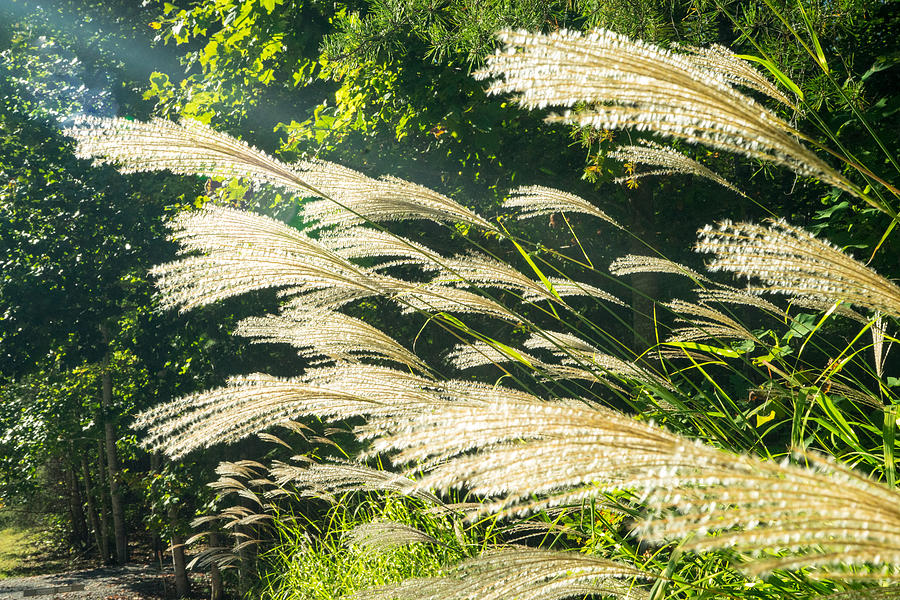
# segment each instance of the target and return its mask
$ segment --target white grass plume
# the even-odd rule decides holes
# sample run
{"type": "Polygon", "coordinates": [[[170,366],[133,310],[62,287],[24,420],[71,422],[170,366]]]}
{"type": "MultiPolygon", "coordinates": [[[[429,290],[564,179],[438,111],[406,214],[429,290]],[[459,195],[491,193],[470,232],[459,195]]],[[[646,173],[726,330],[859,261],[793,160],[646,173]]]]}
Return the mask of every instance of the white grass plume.
{"type": "Polygon", "coordinates": [[[349,545],[354,545],[369,550],[384,551],[403,546],[415,544],[426,544],[445,545],[432,536],[413,527],[402,523],[387,521],[371,521],[357,526],[345,534],[344,542],[349,545]]]}
{"type": "Polygon", "coordinates": [[[496,227],[472,211],[449,198],[425,187],[390,176],[374,179],[348,168],[321,161],[314,161],[306,164],[308,171],[307,178],[326,195],[325,199],[303,203],[302,213],[306,219],[318,221],[313,228],[332,228],[343,229],[363,224],[367,219],[378,222],[410,219],[427,219],[439,222],[463,222],[490,231],[500,233],[496,227]]]}
{"type": "Polygon", "coordinates": [[[373,365],[355,364],[341,364],[310,370],[303,377],[286,379],[259,374],[231,378],[226,386],[176,399],[143,412],[135,418],[134,427],[149,429],[142,442],[145,447],[163,452],[173,457],[180,457],[193,450],[221,443],[231,443],[278,424],[304,416],[314,416],[329,420],[341,420],[356,416],[377,415],[388,417],[443,402],[434,390],[434,381],[410,373],[373,365]]]}
{"type": "MultiPolygon", "coordinates": [[[[555,293],[561,297],[579,296],[592,298],[596,300],[603,300],[621,306],[626,306],[625,302],[610,293],[591,285],[573,280],[556,277],[549,277],[547,278],[555,293]]],[[[539,292],[537,288],[529,289],[523,291],[523,300],[527,302],[536,302],[542,300],[550,300],[554,295],[545,285],[539,292]]]]}
{"type": "Polygon", "coordinates": [[[524,186],[513,190],[503,204],[504,208],[513,209],[519,209],[518,220],[560,212],[589,214],[599,218],[621,229],[622,227],[615,220],[586,200],[576,195],[551,188],[539,186],[524,186]]]}
{"type": "Polygon", "coordinates": [[[705,304],[714,303],[749,306],[757,308],[777,317],[784,319],[788,319],[788,314],[781,308],[759,296],[740,289],[729,287],[719,287],[721,288],[707,289],[700,288],[695,290],[701,303],[705,304]]]}
{"type": "Polygon", "coordinates": [[[791,307],[810,309],[822,313],[831,313],[865,324],[869,322],[868,318],[854,310],[844,303],[827,301],[819,299],[801,296],[791,298],[791,307]]]}
{"type": "Polygon", "coordinates": [[[306,311],[288,308],[282,314],[248,318],[240,321],[233,334],[250,338],[257,343],[286,343],[298,349],[300,356],[311,357],[323,355],[337,361],[351,361],[363,358],[380,358],[401,363],[421,373],[429,372],[428,367],[418,357],[380,330],[360,320],[335,311],[321,310],[306,311]]]}
{"type": "Polygon", "coordinates": [[[342,257],[349,259],[372,258],[393,258],[394,260],[374,266],[373,269],[381,269],[399,264],[412,264],[433,269],[444,260],[440,255],[423,245],[397,235],[367,227],[360,227],[323,231],[317,239],[321,243],[342,257]]]}
{"type": "Polygon", "coordinates": [[[432,282],[424,284],[417,284],[394,280],[388,294],[399,304],[403,313],[407,314],[417,311],[422,311],[434,314],[442,312],[465,314],[480,314],[516,323],[521,322],[521,316],[500,303],[479,294],[456,287],[441,277],[432,282]]]}
{"type": "Polygon", "coordinates": [[[674,300],[663,305],[679,316],[674,321],[685,326],[675,328],[668,342],[688,342],[726,340],[735,339],[752,341],[760,344],[760,340],[737,320],[707,305],[690,303],[682,300],[674,300]]]}
{"type": "Polygon", "coordinates": [[[519,362],[535,368],[543,366],[543,362],[527,353],[507,346],[492,345],[483,341],[475,341],[471,343],[457,345],[447,356],[447,360],[453,367],[462,370],[493,364],[501,364],[511,362],[519,362]]]}
{"type": "Polygon", "coordinates": [[[698,252],[714,254],[715,258],[707,265],[710,270],[729,271],[748,278],[759,278],[764,286],[748,288],[755,293],[770,292],[815,299],[833,303],[840,301],[900,318],[900,287],[875,272],[831,244],[818,239],[810,233],[779,220],[767,226],[749,223],[721,222],[718,227],[708,226],[701,230],[695,248],[698,252]]]}
{"type": "Polygon", "coordinates": [[[620,488],[634,473],[671,461],[671,456],[697,453],[694,444],[649,424],[641,423],[614,411],[576,401],[545,401],[520,393],[514,396],[501,389],[494,399],[475,403],[463,399],[442,405],[429,412],[385,425],[390,433],[373,441],[372,452],[391,452],[394,462],[427,467],[427,471],[415,486],[425,489],[445,490],[464,485],[469,491],[487,498],[499,498],[496,504],[486,504],[483,510],[526,511],[575,502],[588,497],[600,497],[604,491],[620,488]]]}
{"type": "Polygon", "coordinates": [[[707,167],[672,148],[650,141],[644,140],[635,145],[620,146],[606,156],[625,163],[630,163],[646,165],[659,168],[656,170],[644,173],[639,172],[629,176],[615,179],[614,183],[621,183],[634,179],[654,175],[683,174],[696,176],[708,179],[742,196],[746,196],[730,182],[707,167]]]}
{"type": "Polygon", "coordinates": [[[666,540],[694,535],[685,547],[698,551],[731,547],[752,552],[781,547],[795,555],[752,562],[745,568],[755,574],[774,569],[869,564],[900,565],[900,494],[830,460],[811,455],[803,457],[811,466],[784,464],[733,454],[705,446],[602,407],[571,401],[542,401],[521,393],[473,403],[462,398],[386,426],[393,432],[374,441],[374,451],[392,452],[394,461],[426,471],[415,487],[443,490],[464,486],[471,492],[498,501],[484,505],[486,510],[520,513],[600,496],[607,491],[625,489],[643,492],[642,502],[659,516],[642,525],[641,532],[653,539],[666,540]]]}
{"type": "Polygon", "coordinates": [[[707,48],[693,47],[686,47],[689,59],[700,67],[714,72],[733,85],[738,85],[752,89],[780,102],[796,111],[797,106],[777,87],[747,61],[734,54],[730,49],[718,44],[713,44],[707,48]]]}
{"type": "Polygon", "coordinates": [[[549,350],[557,355],[561,358],[571,358],[571,353],[576,353],[581,358],[590,358],[592,355],[600,353],[599,349],[575,335],[566,333],[549,331],[543,331],[539,334],[532,334],[524,344],[526,348],[532,349],[536,349],[540,348],[549,350]]]}
{"type": "Polygon", "coordinates": [[[380,294],[380,290],[367,272],[334,253],[301,232],[271,218],[224,207],[209,206],[199,211],[182,213],[172,220],[173,238],[181,244],[181,253],[202,252],[201,256],[188,256],[177,261],[157,266],[150,272],[156,276],[162,308],[180,307],[182,311],[261,288],[288,286],[349,289],[364,296],[380,294]]]}
{"type": "Polygon", "coordinates": [[[478,253],[470,253],[442,262],[448,273],[435,281],[456,284],[498,288],[518,293],[524,302],[535,302],[546,300],[563,304],[560,298],[564,296],[587,296],[608,301],[620,305],[625,304],[610,293],[590,285],[559,278],[548,278],[553,291],[542,282],[535,281],[508,264],[478,253]]]}
{"type": "Polygon", "coordinates": [[[790,126],[752,99],[734,89],[729,78],[696,63],[691,56],[681,55],[605,30],[583,34],[562,30],[546,34],[502,30],[498,35],[506,48],[489,57],[487,67],[475,75],[483,78],[496,77],[487,92],[495,94],[515,93],[519,103],[528,108],[569,107],[586,102],[590,107],[549,119],[603,129],[633,128],[640,131],[645,130],[788,167],[800,175],[818,179],[858,196],[853,185],[796,140],[790,126]]]}
{"type": "Polygon", "coordinates": [[[99,163],[116,163],[121,171],[127,173],[161,170],[166,170],[185,175],[204,175],[216,177],[245,177],[260,183],[268,183],[298,192],[316,194],[304,179],[305,168],[286,164],[226,134],[220,133],[197,121],[184,119],[179,124],[159,117],[145,123],[124,118],[96,119],[87,118],[78,122],[75,127],[65,130],[66,134],[76,139],[78,143],[76,155],[81,158],[93,158],[99,163]]]}
{"type": "Polygon", "coordinates": [[[711,282],[707,277],[688,267],[665,258],[652,256],[634,255],[629,254],[616,259],[610,264],[609,269],[614,276],[621,276],[639,273],[663,273],[674,274],[688,277],[698,282],[711,282]]]}
{"type": "Polygon", "coordinates": [[[345,494],[362,491],[393,491],[420,499],[430,504],[443,505],[438,498],[426,490],[417,490],[413,488],[414,480],[399,474],[366,466],[362,463],[332,459],[328,461],[304,465],[296,465],[275,461],[268,472],[279,487],[291,486],[302,496],[320,497],[332,501],[345,494]]]}
{"type": "Polygon", "coordinates": [[[476,341],[471,343],[457,345],[447,356],[448,362],[458,369],[463,370],[492,364],[497,365],[514,362],[521,363],[536,371],[545,378],[555,381],[572,379],[596,382],[602,381],[598,375],[589,370],[577,366],[547,363],[525,352],[503,345],[493,345],[483,341],[476,341]]]}
{"type": "Polygon", "coordinates": [[[596,380],[610,383],[603,375],[610,375],[618,379],[623,379],[665,388],[672,389],[672,384],[661,376],[636,364],[602,352],[590,344],[571,334],[549,331],[532,334],[524,343],[526,348],[548,350],[560,362],[561,366],[552,365],[548,367],[551,371],[555,369],[564,375],[566,367],[576,369],[576,379],[589,379],[577,376],[580,371],[591,373],[596,380]]]}
{"type": "Polygon", "coordinates": [[[454,566],[441,578],[421,578],[358,592],[352,596],[353,600],[502,600],[509,598],[524,600],[554,600],[583,595],[611,596],[623,600],[642,600],[650,597],[645,591],[626,582],[648,578],[647,573],[625,564],[577,552],[567,552],[512,546],[489,552],[454,566]]]}
{"type": "Polygon", "coordinates": [[[288,165],[244,143],[196,121],[184,120],[179,123],[157,118],[146,123],[115,117],[111,119],[85,119],[65,132],[78,141],[77,155],[82,158],[94,158],[101,163],[116,163],[124,173],[168,169],[177,174],[248,178],[256,182],[273,184],[294,192],[324,199],[305,203],[304,214],[320,221],[319,226],[347,226],[359,224],[366,220],[430,219],[442,222],[463,222],[496,232],[497,228],[467,208],[440,194],[421,186],[392,177],[373,179],[346,167],[319,160],[288,165]]]}
{"type": "MultiPolygon", "coordinates": [[[[439,281],[429,284],[416,284],[383,275],[356,265],[343,256],[301,232],[271,218],[229,208],[210,206],[199,211],[181,214],[172,221],[173,238],[181,244],[183,253],[200,252],[204,255],[190,256],[154,268],[162,308],[179,307],[182,311],[258,289],[283,286],[282,295],[296,297],[291,308],[306,310],[335,310],[348,303],[363,298],[377,296],[391,298],[399,303],[404,311],[476,313],[518,322],[520,317],[502,305],[481,295],[439,281]]],[[[406,245],[398,240],[398,249],[406,245]]]]}
{"type": "MultiPolygon", "coordinates": [[[[697,552],[718,548],[734,548],[742,552],[760,553],[773,547],[791,551],[789,556],[753,560],[743,568],[751,574],[761,574],[776,569],[820,568],[819,575],[838,574],[844,567],[865,564],[900,566],[900,494],[832,460],[810,453],[801,457],[809,466],[764,461],[754,458],[712,453],[693,467],[670,470],[647,497],[646,502],[663,513],[642,525],[640,532],[654,539],[671,539],[695,534],[684,546],[697,552]],[[663,514],[669,509],[677,510],[671,517],[663,514]]],[[[887,573],[871,573],[870,577],[898,577],[887,573]]]]}

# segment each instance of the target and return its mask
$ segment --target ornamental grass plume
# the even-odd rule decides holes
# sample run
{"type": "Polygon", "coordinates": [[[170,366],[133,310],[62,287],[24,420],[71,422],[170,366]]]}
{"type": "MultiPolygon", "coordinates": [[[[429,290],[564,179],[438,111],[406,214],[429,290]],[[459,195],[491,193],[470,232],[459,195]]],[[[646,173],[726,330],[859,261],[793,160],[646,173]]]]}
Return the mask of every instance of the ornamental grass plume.
{"type": "Polygon", "coordinates": [[[233,209],[208,205],[201,211],[180,213],[172,222],[173,238],[181,244],[182,254],[201,251],[203,255],[189,255],[177,261],[157,266],[151,272],[157,279],[158,295],[162,308],[179,307],[182,311],[258,289],[273,287],[302,286],[306,289],[343,289],[352,291],[356,298],[377,295],[384,291],[372,274],[334,253],[299,231],[273,219],[233,209]]]}
{"type": "Polygon", "coordinates": [[[606,155],[623,163],[641,164],[659,168],[657,170],[635,173],[624,177],[613,179],[614,183],[622,183],[639,178],[651,176],[678,174],[688,174],[708,179],[742,196],[747,196],[724,178],[695,160],[688,157],[673,148],[650,141],[645,140],[634,145],[620,146],[606,155]]]}
{"type": "Polygon", "coordinates": [[[682,326],[673,329],[669,342],[688,342],[726,340],[744,340],[761,343],[758,338],[736,319],[704,304],[696,304],[680,300],[675,300],[664,304],[674,314],[679,315],[674,322],[682,326]]]}
{"type": "Polygon", "coordinates": [[[547,363],[525,352],[495,343],[494,345],[481,341],[476,341],[472,343],[458,345],[448,354],[447,360],[455,369],[464,370],[489,365],[500,365],[513,362],[521,363],[534,370],[542,377],[550,381],[571,380],[582,380],[594,382],[604,381],[599,369],[595,370],[569,364],[553,363],[547,363]]]}
{"type": "Polygon", "coordinates": [[[121,172],[128,173],[163,170],[186,175],[206,175],[214,177],[245,177],[256,182],[268,183],[298,192],[316,195],[316,191],[305,181],[303,174],[306,169],[301,165],[288,165],[249,145],[226,134],[220,133],[197,121],[186,119],[178,123],[159,118],[144,122],[123,118],[85,118],[76,122],[75,126],[65,130],[66,135],[77,139],[76,157],[94,159],[97,164],[115,163],[121,172]]]}
{"type": "Polygon", "coordinates": [[[475,285],[484,288],[494,287],[518,293],[524,302],[536,302],[544,300],[564,304],[562,296],[586,296],[624,306],[623,302],[611,294],[594,286],[559,278],[546,278],[546,283],[535,281],[507,263],[476,253],[471,253],[452,259],[447,259],[442,262],[443,269],[448,272],[446,276],[435,281],[466,285],[475,285]]]}
{"type": "Polygon", "coordinates": [[[233,334],[250,338],[256,343],[285,343],[297,348],[300,356],[311,358],[324,356],[328,361],[356,361],[362,358],[371,359],[383,359],[399,363],[423,374],[431,371],[424,362],[385,333],[361,320],[336,311],[318,310],[308,311],[284,309],[281,314],[247,318],[239,322],[233,334]]]}
{"type": "Polygon", "coordinates": [[[546,34],[507,30],[499,32],[497,37],[506,46],[488,58],[487,66],[475,76],[493,80],[488,89],[491,94],[514,94],[517,101],[526,108],[539,109],[552,106],[580,108],[560,115],[551,115],[547,120],[603,129],[632,128],[707,146],[784,166],[803,176],[813,177],[859,197],[864,197],[856,187],[798,141],[794,130],[770,111],[733,87],[734,75],[725,76],[701,55],[694,56],[679,54],[603,29],[586,34],[563,30],[546,34]]]}
{"type": "Polygon", "coordinates": [[[514,189],[502,205],[506,208],[518,209],[517,219],[525,219],[560,212],[580,213],[592,215],[605,221],[618,228],[622,228],[615,220],[589,202],[576,195],[551,188],[540,186],[525,186],[514,189]]]}
{"type": "Polygon", "coordinates": [[[609,271],[616,276],[621,276],[639,273],[666,273],[684,276],[699,282],[712,283],[709,278],[686,266],[674,262],[663,257],[659,257],[629,254],[616,259],[609,265],[609,271]]]}
{"type": "Polygon", "coordinates": [[[814,299],[831,303],[843,302],[894,317],[900,317],[900,287],[876,273],[832,244],[818,239],[812,234],[779,219],[768,225],[723,221],[716,227],[708,225],[700,231],[695,251],[714,255],[714,259],[707,265],[710,271],[729,271],[745,277],[759,279],[765,285],[749,287],[749,291],[756,293],[769,292],[814,299]]]}
{"type": "Polygon", "coordinates": [[[421,186],[393,177],[373,179],[353,170],[330,162],[315,160],[288,165],[228,135],[220,133],[201,123],[187,119],[177,123],[157,118],[145,123],[122,118],[106,119],[83,119],[64,132],[78,141],[76,155],[82,158],[94,158],[97,163],[116,163],[126,173],[167,169],[180,174],[247,178],[258,183],[269,183],[302,195],[323,198],[322,202],[305,203],[304,213],[308,218],[320,220],[318,227],[336,226],[347,227],[369,221],[386,221],[408,219],[427,219],[443,222],[462,222],[496,232],[497,228],[465,207],[442,195],[421,186]]]}
{"type": "MultiPolygon", "coordinates": [[[[660,515],[642,524],[639,531],[652,539],[677,539],[690,534],[694,535],[683,547],[700,552],[716,548],[730,548],[761,555],[743,567],[749,574],[758,575],[774,570],[818,567],[817,576],[855,577],[843,567],[861,565],[900,566],[900,494],[828,458],[812,453],[805,453],[798,456],[808,467],[720,454],[695,468],[674,470],[664,485],[656,485],[644,500],[660,515]],[[775,547],[793,553],[786,556],[767,557],[764,552],[775,547]],[[665,514],[670,508],[676,511],[674,515],[665,514]]],[[[897,572],[879,570],[870,572],[862,571],[855,576],[875,579],[900,577],[897,572]]]]}
{"type": "Polygon", "coordinates": [[[348,493],[362,491],[391,491],[417,498],[429,504],[444,505],[439,498],[427,491],[414,489],[414,480],[397,473],[370,467],[358,462],[333,459],[326,462],[317,462],[310,464],[296,465],[275,461],[268,471],[278,488],[290,487],[302,497],[318,497],[336,501],[337,497],[348,493]]]}
{"type": "Polygon", "coordinates": [[[747,61],[733,53],[730,49],[718,44],[713,44],[708,47],[690,47],[684,48],[690,53],[689,58],[696,64],[717,74],[733,85],[737,85],[752,89],[780,102],[797,111],[797,106],[768,79],[764,76],[747,61]]]}
{"type": "Polygon", "coordinates": [[[368,550],[386,551],[401,546],[416,544],[431,544],[442,545],[444,544],[432,536],[420,530],[406,524],[389,521],[371,521],[362,524],[347,533],[345,537],[345,543],[349,545],[355,545],[368,550]]]}
{"type": "MultiPolygon", "coordinates": [[[[484,504],[473,516],[487,512],[519,514],[577,502],[618,490],[633,490],[654,517],[641,524],[639,534],[653,540],[692,538],[681,547],[699,552],[728,547],[755,554],[770,549],[788,550],[789,556],[751,560],[743,568],[753,576],[779,569],[819,567],[824,576],[846,572],[823,567],[900,564],[900,493],[814,453],[799,456],[808,466],[760,460],[712,448],[604,408],[577,402],[502,397],[490,404],[449,403],[384,428],[392,431],[375,440],[373,450],[391,453],[395,461],[422,473],[414,488],[446,490],[462,485],[472,492],[495,500],[484,504]]],[[[871,577],[890,577],[894,574],[878,571],[871,577]]]]}
{"type": "Polygon", "coordinates": [[[302,377],[280,378],[260,373],[232,378],[222,387],[176,399],[140,413],[135,419],[134,426],[148,429],[142,443],[145,447],[163,452],[172,457],[181,457],[193,450],[214,444],[233,442],[278,424],[304,416],[312,416],[335,421],[358,416],[380,414],[387,415],[415,409],[416,405],[429,406],[446,401],[435,388],[435,381],[411,373],[379,366],[350,363],[341,363],[336,366],[312,368],[302,377]]]}
{"type": "Polygon", "coordinates": [[[509,547],[489,552],[456,565],[445,577],[411,579],[395,585],[387,585],[358,592],[352,596],[353,600],[499,600],[512,597],[524,600],[554,600],[576,596],[609,595],[625,600],[642,600],[650,597],[645,591],[630,584],[628,580],[647,579],[647,574],[628,565],[576,552],[564,552],[521,547],[509,547]]]}

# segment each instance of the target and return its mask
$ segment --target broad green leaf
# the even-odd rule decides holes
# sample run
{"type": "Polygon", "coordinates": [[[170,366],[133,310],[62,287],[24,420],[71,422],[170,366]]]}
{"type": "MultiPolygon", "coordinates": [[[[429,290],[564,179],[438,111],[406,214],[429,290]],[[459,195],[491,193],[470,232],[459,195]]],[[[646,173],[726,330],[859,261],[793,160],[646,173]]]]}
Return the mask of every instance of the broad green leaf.
{"type": "Polygon", "coordinates": [[[828,395],[822,392],[814,393],[814,399],[818,401],[826,414],[839,431],[842,438],[853,446],[859,447],[859,441],[855,433],[840,411],[833,403],[828,395]]]}

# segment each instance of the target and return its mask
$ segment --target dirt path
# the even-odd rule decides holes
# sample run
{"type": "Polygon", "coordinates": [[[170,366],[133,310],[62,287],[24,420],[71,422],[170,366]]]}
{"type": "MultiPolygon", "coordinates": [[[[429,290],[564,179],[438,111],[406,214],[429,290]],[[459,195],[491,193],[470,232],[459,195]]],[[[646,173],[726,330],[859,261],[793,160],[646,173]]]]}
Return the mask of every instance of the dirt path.
{"type": "Polygon", "coordinates": [[[51,600],[57,598],[61,600],[153,600],[165,598],[166,591],[171,598],[173,594],[171,578],[167,581],[164,574],[147,566],[127,565],[123,567],[108,567],[37,576],[0,579],[0,599],[5,600],[15,598],[34,598],[38,600],[51,600]]]}

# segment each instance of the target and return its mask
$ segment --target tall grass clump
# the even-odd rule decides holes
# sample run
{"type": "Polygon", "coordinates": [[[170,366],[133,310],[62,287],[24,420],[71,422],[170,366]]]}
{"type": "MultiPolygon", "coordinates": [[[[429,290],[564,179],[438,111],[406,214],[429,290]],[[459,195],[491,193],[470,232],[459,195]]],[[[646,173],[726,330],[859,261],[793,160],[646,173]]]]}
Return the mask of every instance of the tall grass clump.
{"type": "MultiPolygon", "coordinates": [[[[244,320],[235,332],[254,341],[291,344],[310,366],[290,379],[260,373],[236,375],[220,388],[166,402],[137,417],[147,447],[175,457],[302,419],[351,426],[361,451],[351,460],[311,460],[260,466],[249,484],[227,474],[220,488],[254,500],[223,511],[222,530],[271,520],[265,597],[426,598],[430,600],[593,597],[644,598],[725,598],[890,597],[900,564],[900,497],[895,488],[896,393],[888,357],[900,312],[900,287],[836,246],[787,221],[714,223],[700,231],[695,250],[711,256],[709,271],[732,273],[751,282],[742,288],[659,256],[622,255],[605,270],[553,249],[539,253],[508,224],[484,218],[454,199],[395,177],[374,178],[322,160],[288,165],[201,124],[92,120],[72,129],[82,155],[120,164],[123,168],[246,178],[296,193],[306,229],[213,203],[175,218],[170,227],[183,255],[155,269],[161,307],[185,310],[262,288],[276,288],[284,301],[278,314],[244,320]],[[656,343],[637,350],[609,333],[627,312],[628,275],[651,272],[695,287],[691,296],[660,304],[654,318],[656,343]],[[365,302],[454,338],[440,364],[421,358],[402,329],[382,331],[357,316],[365,302]],[[471,249],[449,255],[439,241],[398,236],[393,223],[409,219],[468,226],[471,249]],[[332,506],[313,510],[309,498],[332,506]]],[[[732,153],[785,168],[895,217],[891,185],[874,191],[857,181],[872,174],[837,169],[805,144],[806,137],[742,88],[790,107],[794,101],[724,47],[668,51],[609,32],[540,34],[500,32],[504,46],[479,74],[496,94],[511,94],[526,108],[562,108],[550,120],[606,129],[626,128],[732,153]]],[[[592,203],[561,190],[532,186],[512,191],[505,208],[526,218],[576,212],[617,236],[622,226],[592,203]]],[[[740,195],[739,185],[656,140],[620,147],[616,157],[656,169],[705,177],[740,195]]],[[[258,542],[245,534],[237,546],[258,542]]]]}
{"type": "Polygon", "coordinates": [[[256,593],[259,597],[273,600],[294,599],[326,600],[366,589],[395,583],[415,577],[431,577],[439,575],[443,565],[459,561],[475,549],[461,546],[451,525],[444,519],[426,514],[419,503],[391,494],[362,499],[345,498],[335,504],[320,521],[310,521],[299,515],[275,514],[275,544],[261,556],[263,578],[256,593]]]}

